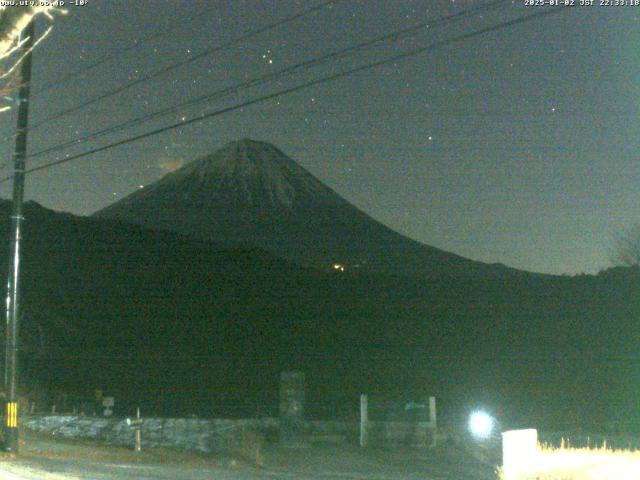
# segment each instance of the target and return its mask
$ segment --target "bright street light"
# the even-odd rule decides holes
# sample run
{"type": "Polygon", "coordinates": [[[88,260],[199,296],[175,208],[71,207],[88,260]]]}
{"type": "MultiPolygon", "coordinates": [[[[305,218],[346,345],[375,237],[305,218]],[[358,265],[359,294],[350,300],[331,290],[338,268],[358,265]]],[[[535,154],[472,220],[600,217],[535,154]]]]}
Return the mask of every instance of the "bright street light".
{"type": "Polygon", "coordinates": [[[484,411],[475,411],[470,415],[468,426],[470,431],[473,436],[479,439],[485,439],[491,436],[494,428],[495,422],[494,418],[484,411]]]}

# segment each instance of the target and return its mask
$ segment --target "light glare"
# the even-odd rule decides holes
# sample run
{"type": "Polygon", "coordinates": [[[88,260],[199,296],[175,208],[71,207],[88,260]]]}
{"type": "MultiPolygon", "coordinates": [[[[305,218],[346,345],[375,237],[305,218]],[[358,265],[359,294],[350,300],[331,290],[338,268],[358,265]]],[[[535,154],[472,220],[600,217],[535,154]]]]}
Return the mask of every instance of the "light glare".
{"type": "Polygon", "coordinates": [[[471,414],[469,421],[469,429],[473,436],[480,439],[485,439],[489,437],[492,433],[494,426],[494,419],[490,415],[483,411],[476,411],[471,414]]]}

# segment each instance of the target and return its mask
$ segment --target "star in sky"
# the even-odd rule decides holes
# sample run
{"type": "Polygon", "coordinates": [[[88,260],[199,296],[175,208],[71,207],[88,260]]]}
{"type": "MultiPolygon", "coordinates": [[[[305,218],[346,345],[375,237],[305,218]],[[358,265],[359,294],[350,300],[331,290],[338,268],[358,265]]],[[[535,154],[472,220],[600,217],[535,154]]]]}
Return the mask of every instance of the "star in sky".
{"type": "MultiPolygon", "coordinates": [[[[640,149],[639,104],[634,82],[640,67],[632,46],[639,40],[638,15],[616,9],[570,9],[571,11],[509,28],[249,107],[235,111],[33,175],[27,183],[27,196],[45,205],[67,205],[72,213],[88,214],[156,180],[179,165],[212,152],[229,141],[245,137],[272,142],[339,193],[377,219],[419,241],[478,260],[555,273],[594,272],[609,265],[607,237],[640,220],[640,204],[637,200],[637,153],[640,149]],[[591,166],[589,175],[575,175],[585,163],[591,166]],[[95,185],[90,194],[71,185],[95,185]],[[391,208],[388,198],[399,199],[391,208]],[[411,194],[396,196],[399,189],[411,194]],[[407,218],[397,212],[413,212],[407,218]]],[[[53,33],[34,55],[32,118],[33,122],[144,75],[197,55],[202,49],[218,45],[299,12],[308,2],[281,0],[275,10],[260,1],[222,2],[176,0],[133,10],[129,0],[95,1],[59,20],[53,33]],[[135,42],[138,47],[82,76],[43,92],[42,86],[135,42]],[[146,40],[159,32],[168,32],[180,15],[200,10],[208,12],[164,36],[146,40]]],[[[398,29],[460,11],[478,2],[439,0],[431,2],[373,0],[341,3],[222,51],[29,133],[29,150],[37,151],[59,142],[74,141],[86,134],[258,76],[398,29]]],[[[228,106],[323,75],[468,31],[530,12],[519,1],[500,9],[482,12],[483,18],[430,28],[400,42],[383,42],[369,50],[276,82],[201,103],[164,117],[30,162],[37,165],[228,106]]],[[[14,117],[0,118],[5,134],[14,132],[14,117]]],[[[10,159],[11,145],[6,145],[3,154],[10,159]]],[[[3,187],[3,196],[10,196],[10,186],[3,187]]]]}

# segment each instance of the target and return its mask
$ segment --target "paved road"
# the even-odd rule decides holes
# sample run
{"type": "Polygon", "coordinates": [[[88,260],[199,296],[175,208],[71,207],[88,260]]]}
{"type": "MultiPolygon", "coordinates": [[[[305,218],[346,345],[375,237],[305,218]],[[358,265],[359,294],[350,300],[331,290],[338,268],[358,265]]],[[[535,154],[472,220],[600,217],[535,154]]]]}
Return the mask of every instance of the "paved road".
{"type": "Polygon", "coordinates": [[[239,480],[265,478],[293,478],[289,477],[272,476],[267,473],[251,472],[244,468],[240,471],[236,471],[210,467],[200,468],[193,468],[175,467],[164,465],[140,465],[75,461],[55,462],[47,462],[16,461],[0,464],[0,477],[4,480],[74,480],[78,479],[105,480],[205,480],[218,479],[239,480]]]}
{"type": "Polygon", "coordinates": [[[70,443],[41,437],[26,438],[18,458],[0,457],[0,479],[5,480],[171,480],[255,480],[268,479],[277,480],[311,480],[496,480],[493,466],[453,447],[444,447],[434,450],[373,450],[363,451],[351,446],[329,446],[295,450],[272,448],[264,451],[265,467],[260,467],[231,456],[206,457],[171,451],[154,451],[138,454],[122,449],[70,443]]]}

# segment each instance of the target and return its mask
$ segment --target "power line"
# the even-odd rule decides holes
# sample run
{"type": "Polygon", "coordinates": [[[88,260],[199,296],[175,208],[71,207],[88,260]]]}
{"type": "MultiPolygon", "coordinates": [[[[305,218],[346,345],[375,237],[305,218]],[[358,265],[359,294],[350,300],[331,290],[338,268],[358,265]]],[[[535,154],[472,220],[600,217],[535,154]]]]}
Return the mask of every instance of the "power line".
{"type": "Polygon", "coordinates": [[[275,72],[257,77],[236,85],[228,87],[197,97],[167,108],[141,116],[84,136],[55,145],[29,155],[32,158],[82,144],[90,140],[135,126],[150,120],[159,118],[178,111],[183,108],[198,104],[231,93],[237,92],[241,89],[253,87],[282,78],[299,70],[320,65],[334,59],[339,58],[388,40],[396,40],[426,28],[435,27],[461,20],[466,17],[497,8],[506,3],[510,3],[510,0],[497,0],[483,5],[464,10],[455,14],[433,20],[429,22],[424,22],[407,28],[396,30],[387,34],[329,53],[317,58],[295,64],[275,72]]]}
{"type": "MultiPolygon", "coordinates": [[[[393,56],[389,58],[357,67],[349,70],[310,81],[297,86],[250,100],[242,103],[205,114],[148,132],[63,159],[30,169],[25,173],[30,173],[68,162],[112,148],[133,142],[190,124],[194,123],[258,103],[266,101],[313,86],[348,76],[361,71],[377,67],[413,56],[444,46],[466,40],[475,36],[505,28],[537,18],[548,15],[554,12],[566,9],[565,7],[542,11],[534,14],[512,20],[493,26],[485,28],[447,40],[436,42],[431,45],[393,56]]],[[[13,177],[7,177],[0,180],[1,183],[13,177]]]]}
{"type": "Polygon", "coordinates": [[[167,29],[162,29],[138,41],[132,45],[118,49],[101,57],[93,62],[77,70],[71,72],[57,79],[44,84],[36,95],[31,96],[36,97],[53,88],[72,80],[78,80],[84,78],[87,72],[96,68],[140,47],[144,43],[161,38],[197,20],[207,18],[204,14],[220,7],[217,5],[207,7],[195,14],[183,18],[173,26],[167,29]]]}
{"type": "Polygon", "coordinates": [[[302,11],[283,19],[251,31],[234,39],[217,46],[205,50],[191,57],[172,64],[168,66],[149,74],[145,75],[140,78],[99,95],[91,98],[77,105],[48,116],[31,126],[28,130],[33,130],[45,124],[74,112],[81,110],[100,101],[104,100],[146,82],[168,73],[181,67],[220,51],[233,45],[247,40],[251,38],[289,23],[341,1],[342,0],[328,0],[320,4],[302,11]]]}
{"type": "MultiPolygon", "coordinates": [[[[120,146],[128,144],[178,128],[195,123],[243,108],[324,83],[347,77],[359,72],[401,60],[429,51],[452,44],[461,42],[474,37],[520,24],[555,13],[566,10],[571,7],[559,7],[542,11],[458,36],[451,39],[435,42],[427,46],[416,49],[381,60],[356,67],[348,70],[309,81],[299,85],[270,94],[259,97],[228,107],[201,115],[192,119],[182,121],[138,135],[59,160],[28,169],[25,173],[32,173],[50,168],[120,146]]],[[[0,183],[4,183],[14,176],[10,176],[0,179],[0,183]]]]}

